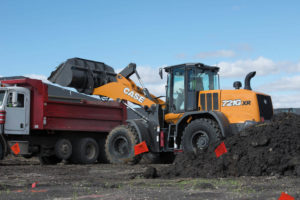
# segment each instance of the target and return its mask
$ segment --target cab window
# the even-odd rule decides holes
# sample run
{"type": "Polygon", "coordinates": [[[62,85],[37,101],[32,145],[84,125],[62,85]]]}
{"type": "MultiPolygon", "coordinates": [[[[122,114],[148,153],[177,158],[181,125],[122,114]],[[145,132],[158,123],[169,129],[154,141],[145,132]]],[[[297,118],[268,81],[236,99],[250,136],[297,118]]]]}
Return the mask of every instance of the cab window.
{"type": "Polygon", "coordinates": [[[199,70],[195,78],[197,83],[197,87],[196,91],[217,90],[219,89],[218,76],[217,72],[209,71],[202,72],[202,70],[199,70]]]}
{"type": "Polygon", "coordinates": [[[0,91],[0,105],[1,107],[4,101],[5,91],[0,91]]]}
{"type": "Polygon", "coordinates": [[[185,109],[184,98],[185,100],[184,87],[184,80],[185,72],[184,68],[176,68],[178,69],[174,69],[173,74],[173,111],[178,112],[178,111],[182,111],[185,109]]]}
{"type": "Polygon", "coordinates": [[[11,107],[24,108],[24,94],[22,94],[18,93],[17,96],[17,100],[16,105],[13,105],[13,93],[9,93],[7,103],[7,107],[11,107]]]}

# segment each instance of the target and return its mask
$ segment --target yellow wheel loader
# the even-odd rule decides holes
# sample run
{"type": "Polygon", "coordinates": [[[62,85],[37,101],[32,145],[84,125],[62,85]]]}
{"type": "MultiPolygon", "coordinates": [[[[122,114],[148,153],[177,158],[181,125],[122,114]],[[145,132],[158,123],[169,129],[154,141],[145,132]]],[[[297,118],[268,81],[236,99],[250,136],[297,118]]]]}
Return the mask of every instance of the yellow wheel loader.
{"type": "MultiPolygon", "coordinates": [[[[133,120],[128,120],[128,126],[115,127],[108,136],[105,145],[106,155],[111,163],[137,163],[143,155],[148,162],[171,162],[175,152],[196,152],[204,150],[212,143],[239,132],[246,127],[266,120],[270,120],[273,114],[273,108],[270,96],[262,93],[253,91],[250,85],[251,78],[255,76],[255,72],[251,72],[246,77],[243,89],[241,82],[233,82],[234,90],[220,90],[219,83],[218,67],[210,66],[200,63],[188,63],[163,68],[167,74],[166,94],[165,101],[153,95],[145,88],[134,63],[130,64],[119,73],[115,74],[111,67],[103,63],[104,69],[95,68],[92,60],[90,65],[81,65],[83,59],[73,58],[61,64],[48,79],[63,86],[73,87],[82,92],[89,94],[104,96],[123,103],[138,114],[141,118],[133,120]],[[149,152],[142,155],[134,156],[134,146],[142,141],[146,142],[149,152]],[[146,115],[135,110],[128,102],[141,106],[146,111],[146,115]],[[135,74],[141,86],[140,88],[131,78],[135,74]]],[[[159,73],[162,78],[162,68],[159,73]]]]}

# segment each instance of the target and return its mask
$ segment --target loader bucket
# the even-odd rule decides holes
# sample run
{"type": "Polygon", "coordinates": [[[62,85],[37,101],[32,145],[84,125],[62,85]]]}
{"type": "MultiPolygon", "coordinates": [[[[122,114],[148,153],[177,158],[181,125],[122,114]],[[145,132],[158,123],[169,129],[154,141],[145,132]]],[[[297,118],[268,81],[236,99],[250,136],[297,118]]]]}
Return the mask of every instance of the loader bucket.
{"type": "Polygon", "coordinates": [[[87,94],[92,94],[94,88],[96,88],[110,82],[116,81],[116,74],[113,68],[101,62],[92,61],[79,58],[71,58],[66,61],[58,66],[55,71],[54,70],[48,78],[50,82],[58,84],[65,87],[70,87],[74,88],[79,92],[87,94]]]}

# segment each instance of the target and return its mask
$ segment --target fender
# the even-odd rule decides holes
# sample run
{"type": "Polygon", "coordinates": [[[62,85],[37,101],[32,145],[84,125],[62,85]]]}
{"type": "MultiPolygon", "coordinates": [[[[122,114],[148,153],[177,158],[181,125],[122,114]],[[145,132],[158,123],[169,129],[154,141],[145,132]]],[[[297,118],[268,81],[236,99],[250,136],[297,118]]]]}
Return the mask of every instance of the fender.
{"type": "Polygon", "coordinates": [[[158,138],[159,134],[156,130],[157,124],[151,121],[150,121],[146,123],[142,120],[138,119],[133,119],[135,120],[127,120],[127,123],[135,128],[137,132],[139,139],[140,142],[145,141],[148,147],[151,152],[159,152],[159,141],[157,141],[157,136],[158,138]]]}
{"type": "Polygon", "coordinates": [[[192,112],[186,112],[177,123],[176,126],[176,130],[178,130],[178,127],[184,122],[191,116],[197,116],[198,118],[202,116],[209,116],[216,120],[221,130],[222,136],[222,137],[226,137],[231,135],[232,134],[232,130],[231,129],[230,124],[227,118],[222,112],[216,111],[196,111],[192,112]]]}

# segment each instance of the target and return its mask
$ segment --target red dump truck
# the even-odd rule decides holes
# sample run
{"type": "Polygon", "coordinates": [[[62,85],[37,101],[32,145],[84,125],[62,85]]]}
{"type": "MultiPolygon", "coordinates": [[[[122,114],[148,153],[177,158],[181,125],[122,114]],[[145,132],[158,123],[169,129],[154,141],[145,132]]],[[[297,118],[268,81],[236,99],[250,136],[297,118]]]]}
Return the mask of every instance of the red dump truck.
{"type": "Polygon", "coordinates": [[[119,125],[126,123],[127,115],[126,107],[116,102],[103,102],[96,98],[53,85],[44,83],[40,80],[37,80],[24,77],[9,77],[0,79],[0,160],[10,153],[15,155],[27,157],[38,156],[42,164],[55,164],[63,160],[67,160],[73,163],[86,164],[94,163],[95,161],[104,162],[106,161],[104,150],[105,139],[110,130],[119,125]]]}

